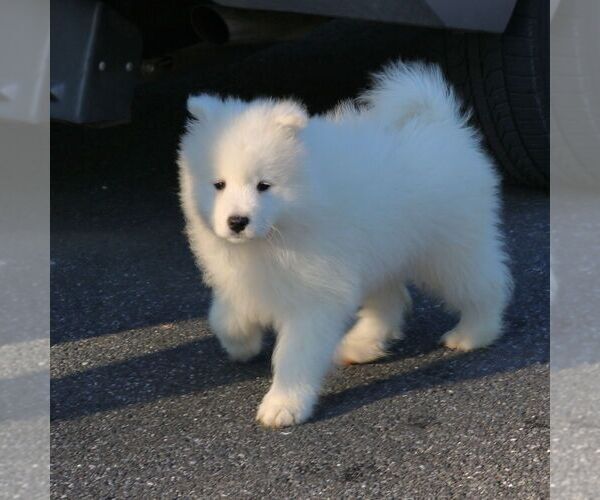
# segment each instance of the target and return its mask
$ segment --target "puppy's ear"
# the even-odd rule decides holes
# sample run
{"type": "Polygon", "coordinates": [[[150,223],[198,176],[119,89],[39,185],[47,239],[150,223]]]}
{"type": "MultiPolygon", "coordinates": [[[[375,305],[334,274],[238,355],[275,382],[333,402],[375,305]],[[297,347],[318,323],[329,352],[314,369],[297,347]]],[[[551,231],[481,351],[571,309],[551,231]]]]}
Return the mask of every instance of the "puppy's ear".
{"type": "Polygon", "coordinates": [[[301,105],[292,101],[282,101],[277,103],[273,109],[273,114],[275,121],[278,125],[295,133],[306,126],[308,123],[309,117],[305,108],[301,105]]]}
{"type": "Polygon", "coordinates": [[[187,109],[193,116],[199,120],[205,120],[216,114],[223,104],[223,102],[220,98],[206,94],[203,94],[195,96],[190,96],[187,101],[187,109]]]}

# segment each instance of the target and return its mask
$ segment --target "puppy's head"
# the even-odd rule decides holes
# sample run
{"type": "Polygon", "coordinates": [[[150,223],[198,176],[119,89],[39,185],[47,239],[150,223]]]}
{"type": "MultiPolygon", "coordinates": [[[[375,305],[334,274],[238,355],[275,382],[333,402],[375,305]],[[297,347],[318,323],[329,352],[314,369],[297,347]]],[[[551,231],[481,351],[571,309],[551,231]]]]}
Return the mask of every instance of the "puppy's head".
{"type": "Polygon", "coordinates": [[[302,157],[302,148],[298,135],[308,122],[308,117],[303,107],[292,101],[257,100],[251,103],[244,103],[238,100],[221,100],[213,96],[201,95],[192,97],[188,101],[188,109],[195,119],[188,126],[188,130],[182,141],[181,152],[192,174],[193,190],[200,215],[217,236],[235,243],[266,237],[286,215],[297,200],[301,186],[300,164],[302,157]]]}

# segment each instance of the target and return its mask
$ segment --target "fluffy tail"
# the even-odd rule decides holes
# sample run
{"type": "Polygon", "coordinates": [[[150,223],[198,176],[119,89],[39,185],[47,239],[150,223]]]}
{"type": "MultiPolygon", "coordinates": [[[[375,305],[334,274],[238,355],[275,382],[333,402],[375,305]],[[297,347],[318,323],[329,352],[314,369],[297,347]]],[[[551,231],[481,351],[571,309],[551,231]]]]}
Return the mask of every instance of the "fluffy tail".
{"type": "Polygon", "coordinates": [[[460,101],[445,79],[440,68],[436,65],[417,62],[411,63],[405,63],[398,61],[387,66],[380,72],[373,75],[373,86],[359,97],[359,102],[371,111],[377,119],[391,126],[400,128],[413,119],[430,122],[446,121],[450,120],[460,126],[466,125],[469,116],[461,110],[460,101]]]}

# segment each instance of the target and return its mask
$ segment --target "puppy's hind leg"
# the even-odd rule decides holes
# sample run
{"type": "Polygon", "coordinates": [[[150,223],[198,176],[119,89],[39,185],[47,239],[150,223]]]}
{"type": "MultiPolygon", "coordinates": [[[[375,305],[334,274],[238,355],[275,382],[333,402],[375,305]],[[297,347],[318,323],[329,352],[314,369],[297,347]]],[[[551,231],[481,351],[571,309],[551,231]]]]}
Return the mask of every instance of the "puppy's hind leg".
{"type": "Polygon", "coordinates": [[[509,298],[512,284],[502,251],[493,247],[480,252],[476,252],[465,259],[446,263],[446,273],[439,273],[446,279],[442,284],[442,293],[448,304],[460,312],[460,320],[457,326],[442,337],[441,341],[446,347],[462,351],[468,351],[490,345],[500,337],[502,332],[502,315],[509,298]]]}
{"type": "Polygon", "coordinates": [[[219,297],[215,296],[211,305],[209,316],[209,323],[212,331],[217,337],[221,345],[233,361],[244,362],[248,361],[260,353],[262,346],[263,331],[261,325],[249,318],[227,302],[219,297]]]}
{"type": "Polygon", "coordinates": [[[386,348],[389,342],[403,337],[402,329],[405,315],[411,308],[412,302],[410,295],[404,284],[392,282],[381,287],[371,294],[367,298],[358,314],[358,320],[341,342],[337,350],[335,359],[336,363],[343,365],[365,363],[371,362],[386,355],[386,348]]]}

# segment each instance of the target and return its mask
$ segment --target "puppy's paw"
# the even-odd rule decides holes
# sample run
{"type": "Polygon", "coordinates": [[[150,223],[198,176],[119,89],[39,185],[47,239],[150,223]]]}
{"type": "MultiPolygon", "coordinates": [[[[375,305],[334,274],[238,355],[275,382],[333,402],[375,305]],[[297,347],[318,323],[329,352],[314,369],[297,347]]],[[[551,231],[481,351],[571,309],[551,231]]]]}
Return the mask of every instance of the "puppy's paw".
{"type": "Polygon", "coordinates": [[[256,418],[263,426],[274,428],[280,428],[299,424],[304,422],[310,417],[314,403],[311,398],[302,398],[295,396],[287,396],[270,391],[265,396],[258,409],[256,418]]]}
{"type": "Polygon", "coordinates": [[[262,349],[262,335],[250,335],[252,336],[236,337],[223,337],[219,338],[221,344],[231,360],[237,362],[247,362],[258,355],[262,349]]]}
{"type": "Polygon", "coordinates": [[[454,329],[443,335],[440,342],[446,347],[458,351],[469,351],[488,346],[494,342],[498,336],[497,334],[478,334],[471,331],[459,329],[454,329]]]}
{"type": "Polygon", "coordinates": [[[342,340],[337,349],[334,359],[336,364],[344,366],[346,365],[368,363],[387,356],[386,345],[390,340],[403,338],[403,335],[399,328],[392,328],[387,324],[371,318],[361,318],[342,340]]]}
{"type": "Polygon", "coordinates": [[[342,366],[346,366],[356,364],[370,363],[387,355],[385,347],[379,342],[368,339],[357,339],[347,338],[342,341],[338,347],[334,359],[335,363],[342,366]]]}

